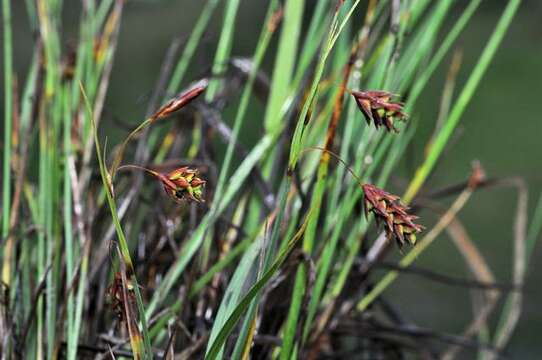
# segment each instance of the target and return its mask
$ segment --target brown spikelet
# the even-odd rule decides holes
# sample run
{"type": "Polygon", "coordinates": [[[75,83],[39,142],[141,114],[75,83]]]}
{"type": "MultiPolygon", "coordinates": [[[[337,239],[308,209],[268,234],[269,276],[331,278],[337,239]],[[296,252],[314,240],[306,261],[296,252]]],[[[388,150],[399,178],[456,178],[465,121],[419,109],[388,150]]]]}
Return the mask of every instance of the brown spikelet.
{"type": "Polygon", "coordinates": [[[416,234],[423,230],[423,226],[413,223],[419,217],[407,213],[408,207],[402,204],[399,197],[382,190],[371,184],[363,184],[364,198],[364,210],[367,217],[370,211],[374,214],[377,224],[384,223],[386,234],[389,240],[394,238],[400,248],[407,243],[412,245],[416,243],[416,234]]]}
{"type": "Polygon", "coordinates": [[[198,177],[198,172],[196,169],[192,169],[188,167],[182,167],[177,169],[176,169],[167,174],[159,174],[158,177],[162,183],[167,194],[177,201],[186,200],[192,200],[198,202],[203,202],[203,188],[206,182],[198,177]]]}
{"type": "Polygon", "coordinates": [[[355,100],[360,110],[364,115],[368,124],[373,123],[377,129],[381,126],[384,125],[388,131],[393,131],[398,132],[394,125],[395,118],[401,121],[406,121],[407,116],[403,111],[403,104],[392,100],[395,95],[385,91],[350,91],[355,100]]]}
{"type": "Polygon", "coordinates": [[[169,101],[154,113],[151,117],[151,122],[167,117],[174,113],[178,111],[190,103],[199,96],[206,90],[208,83],[207,79],[203,79],[197,83],[189,89],[179,94],[169,101]]]}
{"type": "Polygon", "coordinates": [[[198,170],[186,166],[178,168],[168,173],[162,173],[143,167],[135,165],[124,165],[118,168],[120,169],[132,169],[144,171],[158,179],[162,184],[167,194],[172,197],[175,201],[180,202],[184,200],[200,202],[204,202],[203,197],[203,189],[206,183],[206,181],[198,177],[198,170]]]}

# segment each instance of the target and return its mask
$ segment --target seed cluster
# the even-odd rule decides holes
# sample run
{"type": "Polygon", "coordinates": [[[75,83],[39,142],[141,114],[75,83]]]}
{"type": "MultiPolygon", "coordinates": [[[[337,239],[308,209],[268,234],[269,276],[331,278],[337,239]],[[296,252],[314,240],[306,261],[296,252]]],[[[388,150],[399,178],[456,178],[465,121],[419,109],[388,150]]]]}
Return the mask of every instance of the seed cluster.
{"type": "Polygon", "coordinates": [[[403,104],[392,100],[394,95],[385,91],[350,91],[355,100],[359,108],[364,115],[366,120],[369,125],[373,123],[377,129],[381,126],[384,125],[389,132],[393,131],[398,132],[398,129],[394,125],[395,118],[401,121],[406,121],[407,116],[403,111],[403,104]]]}
{"type": "Polygon", "coordinates": [[[183,167],[176,169],[167,174],[156,174],[162,183],[167,194],[171,196],[175,200],[179,202],[182,200],[192,200],[198,202],[203,202],[203,188],[206,182],[198,177],[198,170],[187,167],[183,167]]]}
{"type": "Polygon", "coordinates": [[[423,231],[423,226],[413,223],[419,217],[407,213],[408,207],[402,204],[399,197],[391,194],[371,184],[363,184],[364,198],[364,206],[366,217],[370,211],[374,214],[377,224],[381,222],[385,223],[385,229],[388,239],[395,239],[399,247],[401,247],[406,244],[415,244],[416,240],[416,233],[423,231]]]}

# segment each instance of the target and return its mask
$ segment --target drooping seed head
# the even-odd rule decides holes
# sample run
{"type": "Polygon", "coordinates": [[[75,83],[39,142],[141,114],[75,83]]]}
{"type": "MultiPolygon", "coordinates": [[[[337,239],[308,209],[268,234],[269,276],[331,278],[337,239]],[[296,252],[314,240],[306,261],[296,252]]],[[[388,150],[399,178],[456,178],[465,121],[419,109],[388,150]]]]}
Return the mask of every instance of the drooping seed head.
{"type": "Polygon", "coordinates": [[[167,194],[171,196],[175,201],[179,202],[182,200],[186,200],[199,202],[203,202],[203,188],[206,182],[198,177],[198,171],[195,169],[191,169],[188,167],[182,167],[177,169],[176,169],[167,174],[158,174],[158,177],[161,181],[167,194]]]}
{"type": "Polygon", "coordinates": [[[394,238],[400,248],[407,243],[414,245],[416,242],[416,234],[423,230],[423,226],[413,223],[419,217],[407,213],[408,207],[402,204],[399,197],[382,190],[371,184],[365,184],[362,186],[364,193],[364,210],[367,217],[370,211],[374,214],[377,225],[384,222],[385,231],[388,239],[394,238]]]}
{"type": "Polygon", "coordinates": [[[198,177],[198,169],[192,169],[186,166],[175,169],[168,173],[163,173],[144,167],[136,165],[124,165],[118,168],[120,169],[131,169],[144,171],[156,178],[161,182],[167,194],[173,198],[177,202],[184,200],[200,202],[203,202],[203,189],[206,183],[206,181],[198,177]]]}

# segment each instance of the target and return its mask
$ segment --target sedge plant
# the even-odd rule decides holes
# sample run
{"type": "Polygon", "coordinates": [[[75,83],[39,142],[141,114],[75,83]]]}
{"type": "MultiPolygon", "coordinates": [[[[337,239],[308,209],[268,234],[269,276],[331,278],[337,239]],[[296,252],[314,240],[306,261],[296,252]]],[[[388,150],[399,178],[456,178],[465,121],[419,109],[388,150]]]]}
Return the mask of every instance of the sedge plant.
{"type": "MultiPolygon", "coordinates": [[[[247,0],[205,0],[189,34],[170,34],[187,39],[181,47],[176,40],[165,58],[148,108],[122,139],[108,137],[115,124],[107,121],[108,91],[115,68],[115,58],[128,0],[82,1],[76,45],[65,51],[62,19],[64,1],[25,0],[27,22],[36,35],[27,73],[15,73],[13,65],[19,55],[12,50],[19,36],[12,31],[11,0],[2,0],[4,107],[3,134],[0,353],[7,358],[43,359],[116,358],[295,359],[337,357],[386,358],[398,353],[461,356],[474,348],[480,358],[494,358],[504,351],[521,313],[521,296],[518,292],[542,225],[541,201],[533,214],[528,213],[522,182],[484,177],[479,166],[464,184],[441,184],[447,191],[431,192],[427,181],[447,149],[453,151],[451,140],[513,21],[521,0],[507,0],[482,53],[463,85],[451,75],[443,99],[442,114],[431,139],[421,138],[419,112],[423,92],[438,78],[460,35],[468,29],[482,1],[472,0],[461,10],[454,1],[272,0],[264,3],[265,17],[259,19],[255,47],[242,57],[236,52],[247,0]],[[406,322],[386,299],[387,290],[422,256],[430,256],[432,244],[456,222],[457,215],[478,190],[512,184],[520,190],[515,224],[513,282],[510,289],[491,283],[444,278],[466,286],[461,291],[488,306],[494,291],[510,291],[501,310],[492,303],[473,329],[453,337],[406,322]],[[402,174],[399,167],[413,139],[427,141],[426,154],[414,173],[402,174]],[[431,225],[428,214],[443,195],[455,199],[431,225]],[[211,57],[205,34],[219,28],[211,57]],[[427,344],[454,339],[442,353],[427,344]],[[393,187],[389,179],[407,176],[405,189],[393,187]],[[394,254],[400,259],[382,275],[380,270],[394,254]],[[502,313],[496,326],[486,319],[497,309],[502,313]],[[420,342],[418,334],[435,334],[420,342]],[[420,192],[430,199],[418,201],[420,192]]],[[[484,255],[468,242],[475,256],[466,256],[465,269],[487,268],[484,255]]]]}

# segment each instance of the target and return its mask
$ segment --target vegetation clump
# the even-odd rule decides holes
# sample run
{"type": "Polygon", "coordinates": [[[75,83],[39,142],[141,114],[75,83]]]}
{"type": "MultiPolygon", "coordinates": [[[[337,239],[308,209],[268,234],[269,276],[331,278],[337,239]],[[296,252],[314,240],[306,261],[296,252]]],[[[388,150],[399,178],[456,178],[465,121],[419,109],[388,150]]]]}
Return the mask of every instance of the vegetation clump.
{"type": "Polygon", "coordinates": [[[477,356],[486,360],[501,355],[519,319],[526,268],[542,224],[542,201],[529,218],[525,182],[518,178],[485,178],[478,167],[465,183],[426,184],[445,149],[454,151],[450,140],[519,7],[520,0],[506,0],[501,17],[456,99],[454,95],[457,69],[447,78],[438,116],[431,135],[419,131],[420,95],[432,81],[439,81],[437,71],[477,10],[481,0],[472,0],[462,9],[450,1],[273,0],[257,2],[266,5],[265,18],[256,20],[260,31],[251,55],[238,58],[235,32],[248,0],[206,0],[189,33],[173,40],[145,110],[130,124],[108,99],[119,44],[123,18],[133,2],[122,0],[82,0],[78,39],[71,40],[61,24],[64,9],[77,3],[57,0],[24,1],[30,26],[35,32],[28,72],[19,75],[13,68],[13,45],[20,37],[12,32],[11,0],[2,0],[4,98],[0,318],[0,354],[7,359],[123,359],[256,359],[401,358],[410,353],[425,358],[477,356]],[[478,188],[513,187],[519,192],[514,235],[513,284],[497,281],[484,255],[456,217],[478,188]],[[473,297],[474,315],[461,333],[449,334],[419,326],[414,316],[403,317],[395,299],[386,292],[402,274],[411,272],[446,285],[460,286],[473,297]],[[463,279],[412,266],[416,259],[430,252],[430,245],[443,234],[449,234],[472,279],[463,279]],[[415,171],[403,171],[400,165],[413,139],[428,144],[415,171]],[[214,56],[208,56],[206,34],[212,33],[213,21],[220,21],[214,56]],[[488,319],[499,311],[498,325],[488,319]],[[76,44],[64,52],[66,39],[76,44]],[[393,240],[403,251],[393,251],[393,240]]]}

